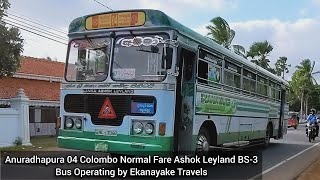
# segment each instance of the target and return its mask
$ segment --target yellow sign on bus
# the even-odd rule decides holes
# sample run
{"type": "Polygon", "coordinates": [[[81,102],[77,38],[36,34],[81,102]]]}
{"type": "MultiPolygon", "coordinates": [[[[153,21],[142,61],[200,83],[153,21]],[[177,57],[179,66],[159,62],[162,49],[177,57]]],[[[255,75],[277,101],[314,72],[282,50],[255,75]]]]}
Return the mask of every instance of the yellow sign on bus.
{"type": "Polygon", "coordinates": [[[127,27],[140,26],[144,24],[146,19],[145,14],[144,12],[123,12],[119,13],[114,13],[102,14],[89,17],[86,20],[86,29],[90,30],[97,29],[117,28],[118,27],[127,27]]]}

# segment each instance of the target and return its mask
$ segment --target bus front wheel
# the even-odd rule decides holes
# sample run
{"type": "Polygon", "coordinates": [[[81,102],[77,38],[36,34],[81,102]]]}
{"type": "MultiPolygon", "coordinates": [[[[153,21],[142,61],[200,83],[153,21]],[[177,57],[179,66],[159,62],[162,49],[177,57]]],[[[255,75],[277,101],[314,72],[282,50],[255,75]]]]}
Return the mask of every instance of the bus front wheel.
{"type": "Polygon", "coordinates": [[[201,127],[199,131],[199,133],[197,139],[197,145],[196,150],[198,154],[207,154],[209,152],[210,146],[210,136],[208,131],[206,127],[201,127]]]}

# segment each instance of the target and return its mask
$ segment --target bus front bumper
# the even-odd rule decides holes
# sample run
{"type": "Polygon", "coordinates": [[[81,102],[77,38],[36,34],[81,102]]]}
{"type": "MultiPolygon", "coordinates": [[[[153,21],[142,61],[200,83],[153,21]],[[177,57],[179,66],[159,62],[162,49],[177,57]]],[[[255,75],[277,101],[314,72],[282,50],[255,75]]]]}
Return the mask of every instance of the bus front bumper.
{"type": "Polygon", "coordinates": [[[90,151],[96,151],[114,153],[118,154],[137,155],[141,155],[145,153],[146,155],[153,154],[167,154],[171,152],[172,137],[158,137],[150,139],[151,138],[145,138],[141,137],[141,138],[136,137],[126,136],[126,138],[122,137],[116,138],[118,137],[109,137],[113,139],[107,139],[108,137],[101,138],[101,136],[96,138],[88,137],[61,136],[61,135],[57,137],[58,146],[61,148],[81,150],[90,151]]]}

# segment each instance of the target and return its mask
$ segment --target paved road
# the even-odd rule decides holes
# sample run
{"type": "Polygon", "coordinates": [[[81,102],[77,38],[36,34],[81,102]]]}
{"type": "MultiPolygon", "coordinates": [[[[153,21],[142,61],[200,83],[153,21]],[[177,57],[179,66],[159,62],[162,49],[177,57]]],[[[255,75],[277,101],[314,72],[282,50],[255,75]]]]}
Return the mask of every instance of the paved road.
{"type": "Polygon", "coordinates": [[[292,128],[288,128],[288,134],[286,134],[282,140],[272,140],[272,143],[269,148],[263,151],[263,161],[262,168],[263,166],[263,171],[266,170],[279,163],[311,146],[318,142],[320,138],[316,139],[315,141],[310,143],[307,138],[305,132],[305,125],[301,123],[297,129],[292,128]]]}
{"type": "MultiPolygon", "coordinates": [[[[262,172],[268,169],[285,160],[311,146],[319,141],[317,138],[315,142],[310,143],[307,138],[305,134],[305,130],[304,125],[299,125],[298,129],[288,128],[288,134],[284,136],[283,140],[272,140],[270,147],[267,149],[262,151],[262,158],[263,156],[262,165],[262,172]]],[[[248,171],[248,168],[241,167],[237,166],[225,167],[218,167],[216,166],[208,168],[209,173],[214,174],[214,178],[221,177],[225,177],[218,174],[232,174],[228,178],[235,179],[234,175],[242,173],[243,177],[247,177],[247,174],[243,175],[243,171],[244,172],[248,171]]],[[[6,171],[7,172],[19,172],[19,174],[14,174],[13,177],[11,173],[11,178],[14,177],[19,178],[19,175],[23,180],[23,172],[27,173],[31,171],[36,171],[36,174],[41,175],[45,175],[51,173],[44,167],[40,167],[42,168],[36,170],[25,165],[23,166],[18,166],[6,167],[2,172],[6,171]]],[[[98,165],[99,166],[95,165],[94,169],[103,167],[98,165]]],[[[251,175],[247,178],[252,177],[257,174],[249,174],[251,175]]],[[[209,179],[213,177],[210,175],[209,179]]],[[[63,152],[59,152],[60,155],[63,152]]],[[[107,168],[106,166],[102,166],[107,168]]]]}

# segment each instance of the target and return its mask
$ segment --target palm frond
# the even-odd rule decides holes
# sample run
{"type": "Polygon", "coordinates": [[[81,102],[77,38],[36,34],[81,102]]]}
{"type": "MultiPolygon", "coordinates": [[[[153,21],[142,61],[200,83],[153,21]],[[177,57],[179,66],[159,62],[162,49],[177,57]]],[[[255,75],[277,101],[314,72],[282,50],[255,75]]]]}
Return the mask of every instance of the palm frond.
{"type": "Polygon", "coordinates": [[[231,29],[230,28],[229,24],[223,18],[219,17],[216,17],[210,20],[211,25],[206,26],[206,29],[210,32],[206,35],[208,35],[212,36],[212,39],[214,39],[225,47],[228,48],[229,48],[232,41],[235,35],[235,31],[231,29]]]}

